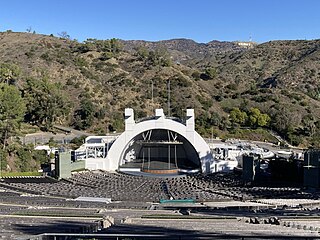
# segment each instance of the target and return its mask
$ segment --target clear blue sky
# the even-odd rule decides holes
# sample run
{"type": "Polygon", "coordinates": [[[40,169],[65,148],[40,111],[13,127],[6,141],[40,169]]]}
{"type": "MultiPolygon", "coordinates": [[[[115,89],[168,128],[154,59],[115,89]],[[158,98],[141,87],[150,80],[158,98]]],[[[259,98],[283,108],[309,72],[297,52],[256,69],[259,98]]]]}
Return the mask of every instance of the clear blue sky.
{"type": "Polygon", "coordinates": [[[64,30],[73,38],[82,41],[88,38],[107,39],[112,38],[149,40],[153,41],[176,38],[188,38],[200,42],[207,42],[212,40],[229,41],[241,40],[248,41],[251,35],[253,41],[262,42],[279,39],[320,39],[320,0],[112,0],[2,0],[0,6],[0,31],[12,30],[18,32],[25,32],[28,26],[38,33],[56,35],[64,30]]]}

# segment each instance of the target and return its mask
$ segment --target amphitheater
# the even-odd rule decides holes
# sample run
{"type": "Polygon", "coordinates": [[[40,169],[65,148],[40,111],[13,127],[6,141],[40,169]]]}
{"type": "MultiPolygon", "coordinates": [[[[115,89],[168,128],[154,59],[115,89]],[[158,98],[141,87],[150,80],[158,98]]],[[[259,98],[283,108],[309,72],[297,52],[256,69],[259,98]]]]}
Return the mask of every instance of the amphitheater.
{"type": "Polygon", "coordinates": [[[125,113],[126,131],[113,142],[89,142],[85,152],[86,170],[72,173],[71,177],[58,179],[45,177],[0,178],[0,239],[35,239],[40,240],[63,239],[233,239],[320,239],[320,192],[308,191],[297,184],[272,181],[263,181],[249,185],[243,182],[241,174],[231,171],[223,171],[227,163],[215,161],[202,138],[195,132],[193,111],[187,111],[187,119],[184,124],[174,119],[165,118],[163,111],[158,110],[153,118],[135,122],[132,110],[127,109],[125,113]]]}
{"type": "Polygon", "coordinates": [[[154,116],[141,119],[135,119],[134,111],[130,108],[126,108],[124,112],[125,131],[120,135],[115,137],[105,136],[91,136],[86,138],[86,142],[76,152],[76,158],[85,161],[85,169],[95,170],[99,169],[109,171],[114,171],[119,170],[124,172],[128,171],[133,172],[145,172],[153,174],[160,173],[180,173],[178,172],[191,173],[200,172],[205,173],[216,172],[229,168],[230,161],[217,160],[213,157],[209,146],[206,142],[195,130],[195,120],[194,109],[187,109],[185,119],[183,120],[165,116],[163,109],[156,109],[154,116]]]}
{"type": "Polygon", "coordinates": [[[295,239],[319,239],[320,223],[319,219],[320,207],[319,193],[304,192],[300,188],[292,186],[244,186],[240,177],[232,173],[222,173],[183,175],[172,177],[152,177],[129,175],[125,173],[94,170],[73,174],[71,178],[58,181],[54,179],[42,177],[24,178],[5,178],[0,181],[0,233],[1,239],[145,239],[271,239],[295,239]]]}

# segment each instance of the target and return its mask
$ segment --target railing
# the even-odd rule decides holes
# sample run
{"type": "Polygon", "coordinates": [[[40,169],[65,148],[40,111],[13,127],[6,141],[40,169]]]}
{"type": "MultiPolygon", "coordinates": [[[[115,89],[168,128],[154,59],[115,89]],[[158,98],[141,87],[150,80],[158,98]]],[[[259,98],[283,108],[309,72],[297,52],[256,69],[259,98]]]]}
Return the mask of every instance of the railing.
{"type": "Polygon", "coordinates": [[[164,199],[160,199],[160,201],[158,202],[163,203],[195,203],[195,200],[193,199],[176,199],[170,200],[164,199]]]}

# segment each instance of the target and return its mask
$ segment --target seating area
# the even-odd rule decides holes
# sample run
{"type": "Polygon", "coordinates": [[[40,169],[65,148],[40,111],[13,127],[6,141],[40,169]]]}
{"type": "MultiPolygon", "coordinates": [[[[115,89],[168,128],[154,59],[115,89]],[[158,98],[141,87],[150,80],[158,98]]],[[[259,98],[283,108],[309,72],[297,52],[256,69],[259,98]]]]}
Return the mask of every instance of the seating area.
{"type": "Polygon", "coordinates": [[[73,232],[81,233],[96,232],[100,227],[100,223],[99,221],[87,219],[81,220],[54,218],[27,217],[13,217],[4,217],[0,216],[0,239],[17,239],[23,237],[23,239],[29,239],[25,236],[30,236],[45,233],[52,233],[56,232],[65,233],[75,233],[73,232]]]}
{"type": "Polygon", "coordinates": [[[257,202],[265,204],[273,205],[284,206],[292,208],[307,208],[305,207],[312,208],[318,208],[320,205],[320,200],[310,199],[287,199],[279,198],[275,198],[273,199],[262,199],[256,200],[257,202]]]}
{"type": "Polygon", "coordinates": [[[121,173],[113,173],[100,171],[90,172],[76,173],[70,179],[57,182],[51,182],[44,179],[29,180],[21,179],[19,180],[5,179],[0,185],[7,188],[33,194],[58,196],[70,198],[75,198],[80,196],[91,197],[97,197],[110,198],[114,201],[154,202],[158,202],[161,199],[184,199],[191,198],[200,201],[208,201],[221,199],[228,200],[231,196],[225,196],[221,194],[213,192],[212,189],[220,188],[231,185],[239,185],[240,182],[226,176],[224,179],[222,175],[215,175],[204,177],[200,175],[190,176],[185,176],[173,178],[154,178],[150,177],[134,176],[121,173]]]}
{"type": "Polygon", "coordinates": [[[144,201],[157,202],[161,199],[194,199],[198,201],[204,201],[227,200],[232,199],[232,196],[228,196],[212,191],[231,186],[241,186],[241,181],[231,173],[221,173],[204,176],[199,174],[195,175],[185,175],[172,178],[157,178],[138,176],[134,176],[121,173],[112,173],[100,171],[94,172],[87,172],[76,174],[69,180],[74,183],[86,187],[94,187],[100,190],[100,195],[116,200],[127,201],[144,201]]]}
{"type": "Polygon", "coordinates": [[[57,196],[66,198],[89,197],[111,198],[114,201],[151,202],[158,202],[162,199],[193,199],[199,202],[211,201],[248,200],[278,198],[298,198],[309,199],[315,196],[308,193],[302,193],[299,188],[287,187],[247,187],[243,186],[241,178],[232,173],[218,173],[206,175],[197,174],[193,175],[183,175],[175,177],[159,178],[130,175],[123,173],[99,171],[89,171],[73,174],[71,178],[58,181],[46,178],[29,178],[5,179],[0,182],[0,187],[20,191],[25,193],[52,196],[57,196]]]}
{"type": "MultiPolygon", "coordinates": [[[[87,208],[101,208],[106,207],[105,203],[94,202],[74,201],[69,201],[68,199],[56,197],[47,196],[39,195],[26,194],[22,194],[15,192],[11,192],[13,191],[9,189],[4,192],[0,192],[0,213],[5,213],[4,210],[8,210],[6,211],[9,212],[14,209],[12,206],[8,207],[5,205],[1,206],[1,204],[6,204],[8,203],[17,205],[30,206],[37,206],[43,208],[52,207],[56,208],[58,207],[87,208]]],[[[27,207],[14,207],[16,209],[24,209],[27,207]]]]}
{"type": "Polygon", "coordinates": [[[290,219],[285,221],[284,220],[281,224],[289,229],[294,229],[294,231],[297,229],[301,229],[306,230],[320,232],[320,224],[319,220],[315,219],[302,220],[294,219],[290,219]]]}
{"type": "Polygon", "coordinates": [[[301,193],[299,188],[295,188],[273,187],[241,187],[237,186],[239,187],[229,187],[221,189],[218,191],[223,195],[232,197],[233,199],[244,200],[253,200],[263,198],[269,199],[270,198],[295,198],[301,193]]]}
{"type": "Polygon", "coordinates": [[[250,224],[248,220],[244,218],[226,219],[207,219],[204,221],[196,221],[191,219],[187,219],[179,221],[175,219],[166,219],[166,221],[159,219],[150,219],[132,218],[134,219],[129,219],[123,224],[114,225],[103,231],[106,233],[120,233],[124,234],[132,232],[137,233],[151,232],[155,233],[160,232],[165,232],[168,234],[173,234],[185,236],[191,236],[187,239],[198,239],[199,236],[210,236],[211,233],[214,240],[214,235],[220,234],[224,234],[227,236],[257,236],[256,240],[260,237],[267,236],[290,237],[287,239],[291,239],[290,236],[295,238],[292,236],[319,237],[319,233],[312,229],[302,228],[289,228],[283,225],[284,224],[278,225],[269,223],[265,224],[250,224]]]}
{"type": "Polygon", "coordinates": [[[320,200],[316,199],[318,192],[309,193],[295,187],[257,186],[244,186],[239,176],[232,173],[218,173],[206,175],[197,174],[191,175],[179,175],[175,177],[152,177],[132,175],[115,172],[108,172],[100,171],[86,171],[74,174],[68,179],[58,180],[47,178],[9,178],[0,180],[0,236],[7,238],[15,238],[21,235],[31,235],[40,234],[43,228],[47,232],[94,232],[99,228],[99,224],[91,219],[103,219],[108,216],[114,217],[114,224],[109,228],[98,233],[118,233],[129,234],[133,231],[138,234],[162,232],[168,234],[188,236],[193,239],[201,235],[212,234],[250,235],[269,236],[273,234],[279,236],[298,236],[319,237],[320,227],[315,218],[320,215],[320,200]],[[80,201],[75,198],[80,197],[111,198],[113,203],[80,201]],[[174,202],[166,205],[158,202],[165,200],[193,200],[197,203],[180,203],[174,202]],[[174,216],[179,218],[157,219],[152,217],[158,215],[174,216]],[[190,215],[190,219],[184,218],[186,214],[190,215]],[[274,216],[278,216],[277,221],[273,221],[274,216]],[[153,216],[147,219],[142,216],[153,216]],[[310,220],[304,216],[313,217],[310,220]],[[71,218],[75,216],[77,221],[71,218]]]}

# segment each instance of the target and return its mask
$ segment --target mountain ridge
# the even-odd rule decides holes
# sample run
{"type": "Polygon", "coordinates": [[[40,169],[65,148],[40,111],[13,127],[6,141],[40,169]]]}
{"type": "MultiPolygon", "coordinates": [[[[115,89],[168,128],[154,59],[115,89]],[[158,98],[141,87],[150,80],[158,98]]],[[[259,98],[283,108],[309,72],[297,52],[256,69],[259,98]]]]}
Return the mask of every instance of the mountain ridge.
{"type": "Polygon", "coordinates": [[[72,104],[67,115],[58,119],[62,123],[74,125],[78,117],[77,112],[81,111],[81,101],[88,100],[94,105],[93,123],[88,127],[96,133],[122,129],[122,112],[125,107],[136,108],[137,118],[153,114],[153,109],[163,107],[167,113],[167,84],[171,82],[171,112],[174,116],[183,117],[185,108],[194,108],[197,115],[197,128],[201,134],[208,135],[212,128],[217,129],[217,135],[222,130],[234,129],[236,125],[232,124],[228,116],[231,110],[238,107],[243,111],[247,111],[251,108],[258,108],[262,112],[271,116],[271,127],[288,138],[300,137],[296,144],[307,144],[311,141],[317,142],[315,135],[320,128],[320,71],[320,40],[293,40],[273,41],[255,45],[249,48],[240,46],[235,42],[221,42],[213,40],[207,43],[198,43],[190,39],[175,39],[152,42],[140,40],[99,40],[93,39],[80,43],[74,40],[59,38],[52,36],[24,33],[2,32],[0,36],[0,63],[17,65],[21,73],[15,83],[22,89],[27,79],[31,77],[37,79],[47,78],[49,82],[61,84],[61,93],[67,96],[72,104]],[[281,114],[286,117],[286,123],[279,123],[281,114]],[[155,89],[151,100],[151,83],[155,89]],[[306,128],[312,129],[312,135],[308,135],[306,128]]]}
{"type": "MultiPolygon", "coordinates": [[[[213,40],[207,43],[199,43],[191,39],[179,38],[173,39],[156,41],[134,40],[121,40],[124,45],[124,49],[130,51],[134,50],[136,48],[141,47],[145,47],[150,50],[154,50],[158,48],[166,48],[171,54],[175,53],[172,51],[177,51],[181,52],[185,54],[184,59],[178,56],[174,59],[178,61],[183,61],[187,57],[192,58],[190,57],[202,58],[209,54],[225,52],[232,51],[241,51],[248,48],[241,47],[235,42],[221,41],[213,40]]],[[[255,43],[252,44],[255,45],[255,43]]]]}

